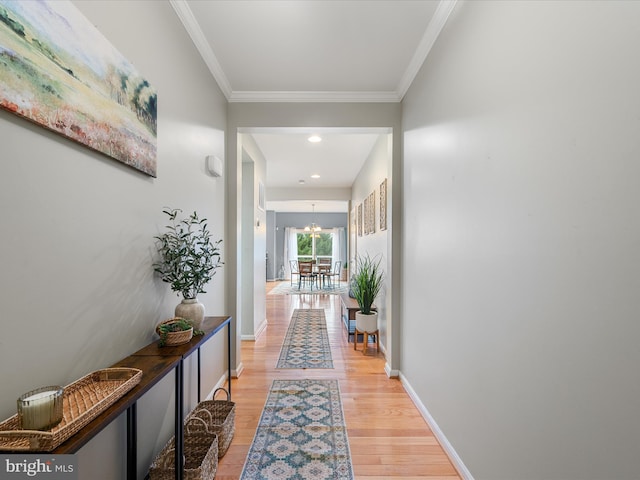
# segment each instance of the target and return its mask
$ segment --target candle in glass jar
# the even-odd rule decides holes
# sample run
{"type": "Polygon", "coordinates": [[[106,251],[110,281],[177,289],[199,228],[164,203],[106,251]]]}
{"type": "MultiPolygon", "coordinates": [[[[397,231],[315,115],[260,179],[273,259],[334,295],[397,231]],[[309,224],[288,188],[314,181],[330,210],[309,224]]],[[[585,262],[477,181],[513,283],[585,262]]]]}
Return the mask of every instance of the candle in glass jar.
{"type": "Polygon", "coordinates": [[[18,415],[20,424],[20,428],[28,430],[47,430],[52,428],[62,420],[62,387],[45,387],[44,388],[29,392],[18,399],[18,415]]]}

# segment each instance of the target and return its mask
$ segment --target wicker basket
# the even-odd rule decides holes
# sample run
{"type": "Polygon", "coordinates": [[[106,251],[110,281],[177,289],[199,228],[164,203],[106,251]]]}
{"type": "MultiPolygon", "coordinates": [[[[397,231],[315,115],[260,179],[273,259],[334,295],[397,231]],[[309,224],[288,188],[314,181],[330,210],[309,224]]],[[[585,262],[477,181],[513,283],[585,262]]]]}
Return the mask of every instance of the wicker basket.
{"type": "MultiPolygon", "coordinates": [[[[175,346],[183,344],[189,342],[193,336],[193,326],[191,329],[173,332],[169,332],[166,334],[166,338],[162,345],[167,346],[175,346]]],[[[185,320],[178,317],[173,318],[169,319],[162,322],[156,327],[156,331],[158,335],[162,338],[163,336],[160,332],[160,326],[172,323],[178,320],[185,320]]]]}
{"type": "MultiPolygon", "coordinates": [[[[222,458],[229,448],[235,432],[235,403],[230,401],[230,394],[225,388],[219,388],[214,391],[213,395],[214,399],[200,402],[196,407],[191,414],[192,417],[199,418],[205,421],[209,430],[215,432],[218,437],[218,458],[222,458]],[[215,400],[215,395],[220,389],[227,394],[227,400],[215,400]]],[[[200,428],[198,425],[193,428],[200,428]]]]}
{"type": "Polygon", "coordinates": [[[63,398],[63,419],[58,425],[47,431],[19,430],[18,414],[0,423],[0,451],[51,451],[77,432],[140,382],[142,371],[138,369],[128,368],[108,368],[93,372],[64,387],[63,398]]]}
{"type": "MultiPolygon", "coordinates": [[[[211,433],[201,419],[188,417],[185,423],[184,441],[183,480],[211,480],[215,478],[218,462],[218,440],[215,433],[211,433]]],[[[172,437],[155,459],[150,468],[149,475],[150,480],[175,480],[175,438],[172,437]]]]}

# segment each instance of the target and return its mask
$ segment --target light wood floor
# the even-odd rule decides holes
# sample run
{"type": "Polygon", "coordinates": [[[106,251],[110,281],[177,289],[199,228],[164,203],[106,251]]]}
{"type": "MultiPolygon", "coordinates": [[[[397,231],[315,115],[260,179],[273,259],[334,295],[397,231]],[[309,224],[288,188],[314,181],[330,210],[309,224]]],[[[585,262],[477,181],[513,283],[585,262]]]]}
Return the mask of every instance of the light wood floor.
{"type": "MultiPolygon", "coordinates": [[[[388,378],[384,371],[384,357],[370,347],[368,357],[353,349],[353,343],[348,343],[345,330],[340,320],[340,301],[338,295],[267,295],[267,328],[256,342],[242,342],[242,362],[245,368],[240,377],[232,380],[233,399],[236,404],[236,427],[234,439],[225,457],[220,461],[216,480],[239,480],[245,459],[254,436],[269,388],[274,379],[318,378],[335,378],[339,380],[354,470],[355,479],[379,480],[397,478],[411,479],[452,480],[460,478],[448,458],[398,380],[388,378]],[[335,369],[276,369],[275,365],[294,308],[324,308],[335,369]]],[[[276,286],[275,282],[267,282],[267,291],[276,286]]]]}

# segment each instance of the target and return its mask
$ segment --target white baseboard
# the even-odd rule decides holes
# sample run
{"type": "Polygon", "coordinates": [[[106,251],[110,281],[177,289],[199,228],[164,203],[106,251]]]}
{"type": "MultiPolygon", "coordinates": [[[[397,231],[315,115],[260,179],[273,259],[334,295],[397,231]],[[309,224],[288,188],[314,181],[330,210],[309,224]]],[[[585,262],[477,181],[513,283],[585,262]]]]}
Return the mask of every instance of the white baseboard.
{"type": "MultiPolygon", "coordinates": [[[[437,439],[447,454],[456,469],[463,480],[474,480],[472,475],[465,465],[436,422],[418,396],[404,375],[400,371],[399,376],[401,383],[409,396],[427,423],[437,439]]],[[[385,364],[385,372],[387,366],[385,364]]]]}
{"type": "Polygon", "coordinates": [[[256,331],[251,335],[241,335],[241,341],[256,341],[259,337],[265,330],[268,324],[267,320],[265,319],[260,325],[256,331]]]}
{"type": "Polygon", "coordinates": [[[385,363],[385,364],[384,368],[385,372],[389,378],[398,378],[400,375],[400,371],[395,369],[391,369],[391,368],[388,363],[385,363]]]}
{"type": "Polygon", "coordinates": [[[380,349],[383,354],[385,357],[386,359],[386,348],[383,342],[380,342],[380,349]]]}
{"type": "Polygon", "coordinates": [[[265,318],[261,324],[260,324],[255,333],[255,339],[259,338],[260,336],[265,330],[268,324],[268,322],[266,318],[265,318]]]}
{"type": "Polygon", "coordinates": [[[392,370],[390,366],[388,363],[388,358],[386,354],[386,349],[383,342],[382,344],[381,342],[380,347],[383,354],[387,360],[387,362],[385,362],[384,370],[388,377],[389,378],[398,378],[400,373],[399,370],[393,369],[392,370]]]}
{"type": "Polygon", "coordinates": [[[225,384],[227,379],[227,375],[226,372],[225,372],[216,383],[212,390],[209,392],[205,399],[206,400],[210,400],[213,398],[213,394],[217,388],[223,388],[225,384]]]}
{"type": "Polygon", "coordinates": [[[244,367],[242,363],[239,363],[236,367],[236,369],[232,369],[231,372],[232,378],[239,378],[242,373],[244,369],[244,367]]]}

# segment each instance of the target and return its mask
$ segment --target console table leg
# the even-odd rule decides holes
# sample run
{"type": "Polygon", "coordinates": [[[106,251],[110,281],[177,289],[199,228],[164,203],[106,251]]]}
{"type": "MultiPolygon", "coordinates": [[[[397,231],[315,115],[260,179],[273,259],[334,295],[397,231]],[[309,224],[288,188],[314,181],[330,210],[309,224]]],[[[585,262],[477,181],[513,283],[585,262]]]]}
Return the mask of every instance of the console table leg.
{"type": "Polygon", "coordinates": [[[136,480],[137,476],[137,404],[135,401],[127,410],[127,476],[127,480],[136,480]]]}
{"type": "Polygon", "coordinates": [[[231,378],[231,324],[230,321],[227,325],[227,352],[228,374],[228,385],[229,399],[231,399],[231,383],[232,385],[231,378]]]}
{"type": "Polygon", "coordinates": [[[175,384],[175,469],[175,480],[183,480],[183,443],[184,439],[183,434],[183,395],[184,391],[183,382],[183,361],[181,360],[176,367],[175,384]]]}
{"type": "Polygon", "coordinates": [[[199,404],[201,401],[201,361],[200,348],[198,348],[197,351],[197,400],[199,404]]]}

